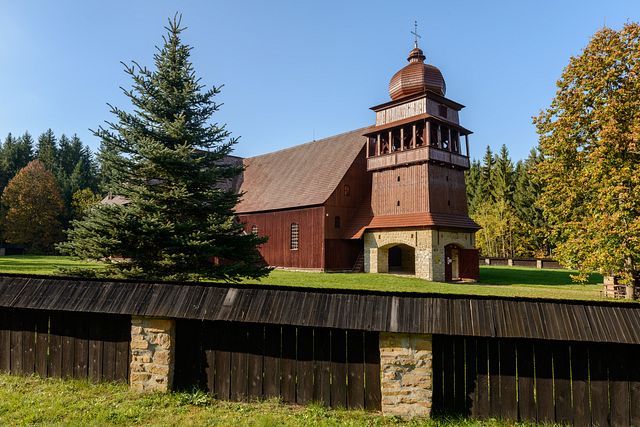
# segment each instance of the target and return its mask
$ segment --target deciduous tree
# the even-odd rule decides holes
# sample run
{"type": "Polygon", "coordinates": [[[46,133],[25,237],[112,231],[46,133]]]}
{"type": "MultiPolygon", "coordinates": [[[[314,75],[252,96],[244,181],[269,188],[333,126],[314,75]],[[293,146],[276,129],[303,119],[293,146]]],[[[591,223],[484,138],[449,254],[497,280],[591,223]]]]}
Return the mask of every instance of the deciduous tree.
{"type": "Polygon", "coordinates": [[[25,246],[29,251],[37,253],[52,253],[54,243],[59,242],[62,236],[60,217],[64,209],[61,196],[53,174],[45,168],[40,161],[34,160],[18,172],[14,178],[8,183],[2,195],[2,203],[6,213],[3,225],[4,235],[7,242],[25,246]]]}
{"type": "Polygon", "coordinates": [[[540,201],[558,243],[554,255],[565,265],[581,269],[582,274],[592,269],[618,277],[621,282],[630,285],[637,283],[637,273],[640,267],[640,27],[637,23],[626,23],[620,31],[608,28],[599,30],[580,54],[571,58],[557,84],[558,88],[551,105],[534,120],[539,136],[539,145],[542,158],[536,169],[537,178],[545,185],[540,201]]]}

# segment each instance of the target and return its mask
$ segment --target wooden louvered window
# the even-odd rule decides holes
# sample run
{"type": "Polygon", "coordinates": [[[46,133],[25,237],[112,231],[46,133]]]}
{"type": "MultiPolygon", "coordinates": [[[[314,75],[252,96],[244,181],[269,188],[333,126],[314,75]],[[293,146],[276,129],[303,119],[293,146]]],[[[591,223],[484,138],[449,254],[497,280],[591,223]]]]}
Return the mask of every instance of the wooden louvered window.
{"type": "Polygon", "coordinates": [[[344,194],[346,197],[350,196],[350,186],[346,184],[345,184],[343,188],[344,194]]]}
{"type": "Polygon", "coordinates": [[[258,235],[258,226],[256,225],[252,225],[251,229],[251,233],[255,235],[258,235]]]}
{"type": "Polygon", "coordinates": [[[335,216],[334,221],[334,228],[338,229],[341,228],[341,220],[340,216],[335,216]]]}
{"type": "Polygon", "coordinates": [[[299,225],[296,223],[292,223],[291,226],[290,245],[290,249],[293,250],[298,250],[299,246],[299,225]]]}

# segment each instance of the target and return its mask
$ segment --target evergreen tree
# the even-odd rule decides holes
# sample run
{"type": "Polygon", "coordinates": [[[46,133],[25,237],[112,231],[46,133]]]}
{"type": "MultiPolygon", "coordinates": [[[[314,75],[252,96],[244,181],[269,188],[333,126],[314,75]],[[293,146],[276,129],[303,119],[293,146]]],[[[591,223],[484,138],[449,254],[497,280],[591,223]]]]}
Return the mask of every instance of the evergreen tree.
{"type": "Polygon", "coordinates": [[[44,166],[48,170],[55,174],[57,171],[57,154],[56,139],[53,130],[49,129],[38,137],[38,142],[37,146],[36,157],[44,166]]]}
{"type": "Polygon", "coordinates": [[[481,184],[482,194],[486,197],[491,196],[491,186],[493,173],[493,169],[495,164],[495,158],[491,149],[490,146],[487,146],[482,162],[481,175],[481,184]]]}
{"type": "Polygon", "coordinates": [[[0,193],[10,180],[24,167],[33,159],[33,140],[30,133],[26,132],[21,137],[15,138],[9,133],[0,149],[0,193]]]}
{"type": "Polygon", "coordinates": [[[471,162],[470,169],[465,172],[465,179],[467,198],[468,209],[470,214],[475,213],[484,196],[482,192],[482,170],[480,162],[476,160],[471,162]]]}
{"type": "Polygon", "coordinates": [[[511,204],[513,187],[512,186],[513,172],[514,174],[513,164],[509,156],[508,150],[505,145],[502,145],[500,152],[495,158],[495,164],[491,172],[491,178],[490,193],[495,201],[504,201],[509,204],[511,204]]]}
{"type": "Polygon", "coordinates": [[[97,259],[120,256],[123,260],[109,264],[106,273],[131,277],[178,279],[214,278],[234,281],[243,276],[256,278],[266,275],[269,270],[262,263],[256,246],[265,240],[244,231],[242,225],[236,221],[234,211],[239,195],[218,185],[242,172],[239,166],[222,162],[237,141],[223,125],[211,124],[209,119],[220,107],[213,99],[220,91],[220,86],[205,90],[196,76],[189,58],[191,48],[180,41],[182,29],[178,18],[170,20],[164,45],[155,55],[155,70],[150,70],[135,63],[124,68],[133,80],[133,89],[124,91],[134,106],[133,114],[112,106],[116,120],[106,128],[100,127],[95,133],[102,141],[101,159],[104,169],[109,171],[107,184],[110,191],[127,199],[128,203],[121,205],[99,204],[88,210],[86,219],[73,222],[68,241],[59,248],[77,257],[97,259]]]}

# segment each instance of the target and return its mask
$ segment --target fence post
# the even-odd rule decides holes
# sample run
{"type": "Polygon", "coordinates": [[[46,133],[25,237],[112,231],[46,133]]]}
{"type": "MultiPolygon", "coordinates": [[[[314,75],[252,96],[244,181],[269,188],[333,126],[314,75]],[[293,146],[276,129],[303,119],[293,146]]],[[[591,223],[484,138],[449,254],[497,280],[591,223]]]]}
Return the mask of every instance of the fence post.
{"type": "Polygon", "coordinates": [[[509,258],[507,261],[507,265],[509,266],[513,266],[513,259],[509,258]]]}
{"type": "Polygon", "coordinates": [[[536,268],[541,269],[543,268],[543,260],[539,259],[537,259],[536,262],[536,268]]]}
{"type": "Polygon", "coordinates": [[[406,417],[429,417],[431,413],[432,399],[432,336],[425,334],[410,334],[381,332],[379,336],[380,356],[382,411],[384,415],[394,415],[406,417]]]}
{"type": "Polygon", "coordinates": [[[173,319],[132,316],[131,337],[131,344],[130,386],[133,390],[142,392],[165,391],[171,390],[173,382],[175,351],[175,320],[173,319]]]}

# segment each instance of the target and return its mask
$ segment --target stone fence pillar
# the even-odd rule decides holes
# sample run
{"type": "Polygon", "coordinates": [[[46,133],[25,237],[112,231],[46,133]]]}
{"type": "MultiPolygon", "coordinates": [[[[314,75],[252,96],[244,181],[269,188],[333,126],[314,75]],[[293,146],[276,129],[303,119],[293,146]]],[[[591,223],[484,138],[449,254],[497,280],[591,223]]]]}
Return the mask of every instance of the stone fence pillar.
{"type": "Polygon", "coordinates": [[[425,334],[410,334],[381,332],[379,337],[381,372],[382,413],[386,415],[396,415],[404,417],[429,417],[431,413],[432,397],[432,336],[425,334]]]}
{"type": "Polygon", "coordinates": [[[169,319],[132,316],[131,341],[130,345],[131,351],[130,384],[131,389],[142,392],[165,391],[170,391],[173,383],[175,344],[175,319],[169,319]]]}

